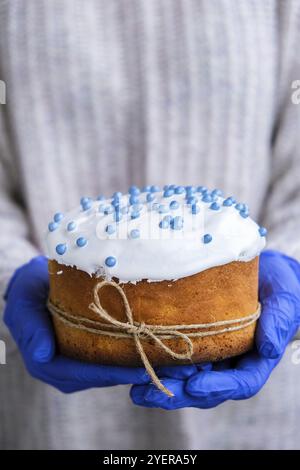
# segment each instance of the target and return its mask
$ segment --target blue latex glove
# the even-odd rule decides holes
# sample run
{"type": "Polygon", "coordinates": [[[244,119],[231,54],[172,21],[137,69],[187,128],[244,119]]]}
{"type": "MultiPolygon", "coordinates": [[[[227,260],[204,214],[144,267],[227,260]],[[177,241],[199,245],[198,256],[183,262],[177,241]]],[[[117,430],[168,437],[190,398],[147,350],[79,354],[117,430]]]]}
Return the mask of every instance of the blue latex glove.
{"type": "Polygon", "coordinates": [[[256,350],[234,359],[206,365],[206,370],[202,371],[195,365],[187,366],[165,367],[158,369],[158,373],[166,387],[174,393],[174,397],[169,398],[152,385],[136,385],[131,388],[131,398],[135,404],[147,407],[157,407],[165,409],[176,409],[186,407],[209,408],[214,407],[227,400],[239,400],[251,397],[257,393],[263,386],[274,368],[280,360],[289,341],[293,338],[300,324],[300,264],[295,260],[275,251],[264,251],[260,258],[260,275],[259,286],[262,311],[256,334],[256,350]]]}
{"type": "Polygon", "coordinates": [[[140,384],[149,382],[149,377],[144,368],[135,368],[104,366],[85,363],[70,359],[61,355],[56,354],[55,341],[51,321],[46,306],[49,287],[47,261],[44,257],[39,256],[17,270],[9,283],[5,296],[7,302],[4,314],[4,320],[19,348],[28,371],[33,377],[41,380],[55,387],[63,392],[68,393],[95,387],[101,387],[122,384],[140,384]]]}

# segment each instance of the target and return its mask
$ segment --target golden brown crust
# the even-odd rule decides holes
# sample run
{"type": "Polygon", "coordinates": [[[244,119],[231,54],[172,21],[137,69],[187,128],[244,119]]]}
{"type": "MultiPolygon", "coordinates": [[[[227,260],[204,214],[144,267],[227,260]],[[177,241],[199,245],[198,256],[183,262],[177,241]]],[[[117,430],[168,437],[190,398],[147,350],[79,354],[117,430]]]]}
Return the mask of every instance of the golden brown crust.
{"type": "MultiPolygon", "coordinates": [[[[121,285],[125,292],[133,312],[135,321],[156,325],[193,324],[240,318],[256,312],[258,299],[258,257],[248,262],[235,262],[212,268],[191,276],[174,281],[148,282],[144,280],[135,284],[127,283],[121,285]]],[[[101,336],[73,328],[53,318],[59,348],[63,354],[80,359],[100,363],[136,366],[141,364],[132,339],[101,336]]],[[[93,300],[93,288],[99,279],[75,268],[66,266],[50,259],[49,263],[50,285],[50,298],[54,305],[70,313],[99,321],[97,315],[87,307],[93,300]]],[[[193,362],[214,361],[241,354],[252,348],[256,324],[253,324],[241,330],[203,338],[193,338],[194,353],[193,362]]],[[[125,315],[121,299],[117,291],[109,286],[105,286],[101,292],[101,302],[104,308],[118,320],[127,321],[125,315]]],[[[181,362],[171,358],[154,343],[147,340],[142,340],[143,347],[152,365],[167,364],[175,364],[181,362]]],[[[186,348],[182,340],[170,339],[163,341],[175,351],[184,352],[186,348]]]]}

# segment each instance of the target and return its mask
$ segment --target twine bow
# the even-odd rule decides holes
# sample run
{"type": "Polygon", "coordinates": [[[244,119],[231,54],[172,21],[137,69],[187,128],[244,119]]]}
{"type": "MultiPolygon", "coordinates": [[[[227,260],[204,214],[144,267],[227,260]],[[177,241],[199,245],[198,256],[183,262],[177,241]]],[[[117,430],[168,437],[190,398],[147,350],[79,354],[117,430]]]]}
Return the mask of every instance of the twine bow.
{"type": "Polygon", "coordinates": [[[148,358],[141,343],[141,338],[149,338],[156,342],[167,354],[176,359],[187,360],[191,360],[193,353],[193,343],[187,335],[175,330],[166,329],[162,326],[151,326],[151,329],[143,322],[137,325],[134,322],[132,311],[126,295],[121,287],[116,283],[112,281],[102,281],[95,285],[93,292],[95,301],[88,306],[92,310],[103,319],[115,326],[120,330],[125,332],[132,336],[135,342],[136,348],[147,371],[153,382],[157,387],[159,389],[167,395],[172,397],[173,393],[165,387],[159,379],[148,359],[148,358]],[[100,300],[99,291],[105,286],[112,286],[117,289],[121,296],[123,301],[128,322],[122,322],[117,320],[108,313],[102,306],[100,300]],[[182,353],[177,353],[167,346],[159,337],[159,335],[169,335],[183,339],[187,346],[186,352],[182,353]]]}

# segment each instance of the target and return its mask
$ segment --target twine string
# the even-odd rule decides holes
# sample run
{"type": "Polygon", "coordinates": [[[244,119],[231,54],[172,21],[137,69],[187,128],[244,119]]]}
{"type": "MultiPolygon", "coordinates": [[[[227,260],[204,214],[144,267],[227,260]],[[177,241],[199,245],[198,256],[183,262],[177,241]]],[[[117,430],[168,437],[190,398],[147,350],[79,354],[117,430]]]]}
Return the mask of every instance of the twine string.
{"type": "Polygon", "coordinates": [[[116,326],[125,331],[134,338],[136,348],[147,371],[153,382],[162,392],[171,397],[173,393],[165,387],[159,379],[152,366],[147,356],[141,343],[141,336],[146,338],[148,337],[154,341],[168,354],[172,357],[178,359],[185,359],[190,360],[193,353],[193,344],[189,337],[184,334],[174,330],[171,331],[172,336],[180,337],[187,343],[187,349],[185,353],[177,353],[170,348],[157,336],[143,322],[138,325],[134,325],[132,310],[130,306],[126,295],[123,289],[116,283],[112,281],[103,281],[96,284],[93,291],[94,297],[94,303],[89,304],[89,308],[102,318],[111,324],[116,326]],[[113,286],[119,293],[122,298],[128,322],[126,323],[117,320],[113,317],[102,307],[99,292],[105,286],[113,286]]]}
{"type": "Polygon", "coordinates": [[[239,330],[245,328],[255,322],[260,317],[260,305],[259,303],[256,312],[250,315],[230,320],[225,320],[207,323],[186,325],[148,325],[143,322],[135,322],[133,316],[132,310],[127,297],[124,291],[116,282],[104,280],[96,284],[93,290],[93,301],[88,307],[97,315],[108,323],[104,323],[68,313],[53,304],[49,298],[48,303],[48,307],[51,313],[69,326],[92,333],[120,338],[133,338],[142,362],[156,387],[171,398],[174,394],[164,386],[155,372],[144,350],[141,339],[149,339],[153,341],[172,358],[182,360],[191,360],[193,355],[193,344],[190,337],[205,337],[239,330]],[[110,315],[103,307],[100,300],[100,290],[106,286],[112,286],[117,290],[121,297],[124,305],[127,322],[120,321],[110,315]],[[166,345],[162,339],[173,339],[175,338],[182,339],[186,345],[186,351],[182,353],[178,353],[166,345]],[[190,331],[183,333],[177,330],[195,330],[204,329],[209,331],[190,331]]]}

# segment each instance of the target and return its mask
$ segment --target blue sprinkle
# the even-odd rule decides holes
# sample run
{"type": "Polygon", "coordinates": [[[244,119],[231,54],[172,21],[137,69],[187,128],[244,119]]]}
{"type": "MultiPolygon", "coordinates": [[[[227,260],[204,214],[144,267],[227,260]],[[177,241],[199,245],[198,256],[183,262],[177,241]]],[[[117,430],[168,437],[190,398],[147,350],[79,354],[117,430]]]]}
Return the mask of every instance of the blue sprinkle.
{"type": "Polygon", "coordinates": [[[181,230],[183,227],[183,218],[180,216],[176,216],[171,220],[170,225],[173,230],[181,230]]]}
{"type": "Polygon", "coordinates": [[[169,185],[165,185],[164,184],[163,189],[165,192],[168,188],[169,190],[169,185]]]}
{"type": "Polygon", "coordinates": [[[128,193],[134,196],[138,196],[136,195],[140,194],[140,189],[136,186],[131,186],[129,189],[128,193]]]}
{"type": "Polygon", "coordinates": [[[203,236],[203,240],[204,244],[207,244],[211,242],[212,240],[212,236],[210,234],[206,234],[203,236]]]}
{"type": "Polygon", "coordinates": [[[55,222],[59,223],[63,218],[64,217],[62,213],[58,212],[60,213],[57,213],[55,214],[53,219],[54,219],[55,222]]]}
{"type": "Polygon", "coordinates": [[[188,196],[190,197],[187,197],[187,204],[192,204],[190,205],[197,203],[198,200],[196,200],[198,199],[192,196],[188,196]]]}
{"type": "Polygon", "coordinates": [[[178,202],[174,200],[174,202],[173,200],[170,204],[170,209],[175,210],[179,208],[179,204],[178,202]]]}
{"type": "Polygon", "coordinates": [[[208,191],[206,187],[204,186],[198,186],[196,191],[202,193],[206,192],[208,191]]]}
{"type": "Polygon", "coordinates": [[[169,188],[174,190],[174,192],[177,186],[175,184],[171,184],[170,186],[169,184],[169,188]]]}
{"type": "Polygon", "coordinates": [[[264,237],[266,236],[268,231],[267,230],[265,227],[260,227],[258,231],[260,232],[258,233],[262,236],[260,237],[264,237]]]}
{"type": "Polygon", "coordinates": [[[221,190],[219,189],[214,189],[211,193],[212,196],[215,197],[213,196],[221,197],[223,194],[221,190]]]}
{"type": "Polygon", "coordinates": [[[115,257],[111,256],[110,256],[106,258],[105,261],[106,266],[110,267],[114,267],[115,266],[117,261],[115,257]]]}
{"type": "Polygon", "coordinates": [[[66,252],[67,248],[67,245],[64,243],[60,244],[59,243],[56,247],[56,250],[57,254],[62,255],[66,252]]]}
{"type": "Polygon", "coordinates": [[[214,202],[210,205],[210,209],[211,209],[216,211],[220,209],[220,205],[216,202],[214,202]]]}
{"type": "Polygon", "coordinates": [[[102,201],[105,200],[105,196],[103,195],[98,195],[97,198],[98,201],[102,201]]]}
{"type": "Polygon", "coordinates": [[[160,190],[159,186],[153,185],[152,185],[150,189],[151,192],[159,192],[160,190]]]}
{"type": "Polygon", "coordinates": [[[84,237],[79,237],[76,241],[76,243],[78,247],[82,247],[86,246],[88,242],[86,238],[84,237]]]}
{"type": "Polygon", "coordinates": [[[193,204],[191,208],[192,210],[192,214],[197,214],[200,210],[199,206],[197,204],[193,204]]]}
{"type": "Polygon", "coordinates": [[[228,207],[232,206],[233,204],[232,198],[230,197],[226,198],[223,202],[223,206],[228,207]]]}
{"type": "Polygon", "coordinates": [[[52,232],[58,228],[58,223],[51,221],[48,225],[48,229],[51,233],[52,232]]]}
{"type": "Polygon", "coordinates": [[[115,208],[120,206],[120,200],[118,199],[113,199],[111,203],[115,208]]]}
{"type": "Polygon", "coordinates": [[[244,218],[245,218],[249,217],[249,213],[248,210],[242,209],[244,210],[239,211],[239,214],[244,218]]]}
{"type": "Polygon", "coordinates": [[[185,191],[185,187],[183,186],[177,186],[175,189],[175,194],[183,194],[185,191]]]}
{"type": "Polygon", "coordinates": [[[239,203],[235,205],[236,210],[240,211],[249,212],[249,208],[247,204],[241,203],[239,203]]]}
{"type": "Polygon", "coordinates": [[[139,197],[138,199],[137,195],[131,195],[129,199],[130,206],[131,205],[140,203],[139,202],[139,197]]]}
{"type": "Polygon", "coordinates": [[[122,214],[119,210],[115,212],[114,215],[114,219],[116,222],[120,222],[122,218],[122,214]]]}
{"type": "Polygon", "coordinates": [[[170,222],[165,218],[163,219],[159,222],[159,226],[161,229],[165,229],[169,228],[170,224],[170,222]]]}
{"type": "Polygon", "coordinates": [[[111,203],[113,204],[115,203],[120,204],[121,202],[122,197],[116,196],[114,198],[113,196],[111,203]]]}
{"type": "Polygon", "coordinates": [[[80,200],[80,204],[83,205],[84,205],[89,202],[91,198],[89,197],[82,197],[80,200]]]}
{"type": "Polygon", "coordinates": [[[151,202],[155,199],[155,195],[152,193],[148,193],[150,194],[147,194],[146,198],[147,202],[151,202]]]}
{"type": "Polygon", "coordinates": [[[187,186],[185,187],[187,194],[188,194],[190,195],[196,192],[196,188],[193,186],[187,186]]]}
{"type": "Polygon", "coordinates": [[[112,197],[114,198],[112,199],[121,199],[122,195],[122,192],[115,192],[112,197]]]}
{"type": "Polygon", "coordinates": [[[106,232],[110,235],[114,233],[115,232],[115,228],[114,225],[109,224],[108,226],[107,224],[105,231],[106,229],[106,232]]]}
{"type": "Polygon", "coordinates": [[[160,214],[168,212],[168,207],[166,205],[162,204],[160,204],[158,210],[158,211],[160,214]]]}
{"type": "Polygon", "coordinates": [[[130,238],[132,239],[136,239],[140,237],[140,231],[138,229],[134,229],[132,230],[131,230],[130,234],[130,238]]]}
{"type": "Polygon", "coordinates": [[[135,219],[139,217],[140,215],[140,213],[138,212],[132,212],[131,215],[131,219],[135,219]]]}
{"type": "Polygon", "coordinates": [[[151,186],[149,185],[147,185],[142,188],[142,192],[147,192],[151,191],[151,186]]]}
{"type": "Polygon", "coordinates": [[[98,211],[102,213],[104,213],[105,207],[105,205],[104,204],[100,204],[98,208],[98,211]]]}
{"type": "Polygon", "coordinates": [[[237,203],[236,202],[236,199],[235,198],[231,196],[230,199],[231,199],[233,204],[237,203]]]}
{"type": "Polygon", "coordinates": [[[82,203],[82,207],[83,211],[86,211],[90,209],[92,205],[92,200],[89,199],[89,200],[84,203],[82,203]]]}
{"type": "Polygon", "coordinates": [[[170,188],[169,188],[165,190],[163,194],[163,197],[166,197],[164,198],[172,196],[174,194],[174,190],[170,188]]]}
{"type": "Polygon", "coordinates": [[[170,215],[165,215],[167,216],[164,216],[163,220],[164,220],[168,222],[170,224],[173,219],[174,218],[170,215]]]}
{"type": "Polygon", "coordinates": [[[109,205],[111,206],[106,206],[104,210],[104,214],[106,215],[110,214],[114,212],[114,210],[113,206],[109,205]]]}
{"type": "Polygon", "coordinates": [[[207,203],[211,203],[212,202],[212,198],[210,194],[206,194],[206,192],[202,198],[202,201],[207,203]]]}
{"type": "Polygon", "coordinates": [[[69,231],[73,231],[75,230],[77,226],[75,222],[74,221],[70,221],[67,226],[67,230],[69,231]]]}

